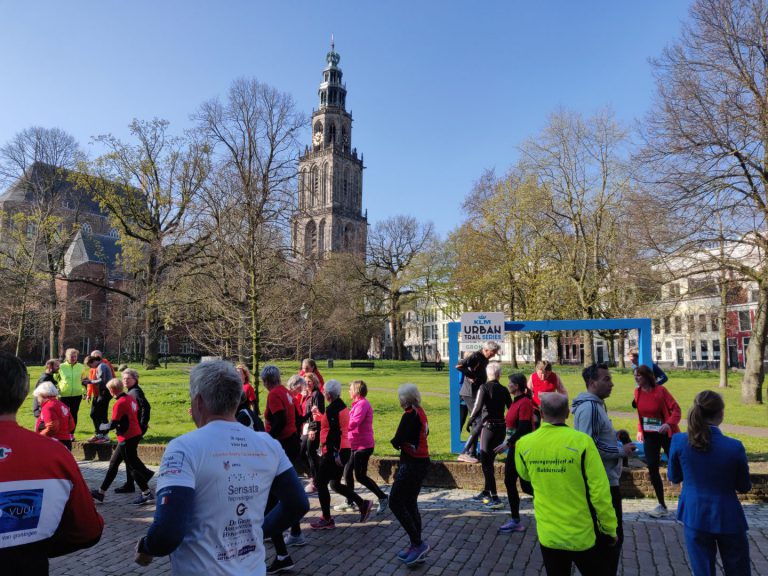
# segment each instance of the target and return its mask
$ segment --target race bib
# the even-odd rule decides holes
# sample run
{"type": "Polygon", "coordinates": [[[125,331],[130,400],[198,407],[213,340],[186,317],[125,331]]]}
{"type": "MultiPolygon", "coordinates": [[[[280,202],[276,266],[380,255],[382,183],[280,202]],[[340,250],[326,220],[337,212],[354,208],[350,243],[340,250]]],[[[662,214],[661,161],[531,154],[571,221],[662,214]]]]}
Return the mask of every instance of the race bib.
{"type": "Polygon", "coordinates": [[[660,427],[664,424],[663,420],[656,418],[651,418],[643,417],[642,422],[642,427],[644,432],[659,432],[660,427]]]}

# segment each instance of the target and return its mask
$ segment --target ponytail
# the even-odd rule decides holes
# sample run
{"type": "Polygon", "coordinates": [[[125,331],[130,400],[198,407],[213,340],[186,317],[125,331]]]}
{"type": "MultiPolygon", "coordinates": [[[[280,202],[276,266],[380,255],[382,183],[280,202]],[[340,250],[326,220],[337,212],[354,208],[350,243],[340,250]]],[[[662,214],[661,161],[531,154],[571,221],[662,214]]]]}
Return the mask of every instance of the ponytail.
{"type": "Polygon", "coordinates": [[[710,422],[724,409],[724,402],[720,394],[707,390],[700,392],[695,398],[687,417],[688,427],[688,440],[691,447],[699,451],[706,451],[710,448],[711,438],[710,422]]]}

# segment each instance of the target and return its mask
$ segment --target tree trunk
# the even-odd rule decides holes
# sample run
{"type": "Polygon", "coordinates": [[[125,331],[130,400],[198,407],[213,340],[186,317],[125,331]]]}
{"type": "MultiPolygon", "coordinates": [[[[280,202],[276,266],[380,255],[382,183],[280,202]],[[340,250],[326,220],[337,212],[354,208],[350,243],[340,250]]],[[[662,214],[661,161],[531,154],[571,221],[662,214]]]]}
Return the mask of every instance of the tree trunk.
{"type": "Polygon", "coordinates": [[[607,341],[608,343],[608,366],[615,366],[615,358],[616,344],[615,339],[616,335],[615,331],[611,331],[608,335],[607,341]]]}
{"type": "Polygon", "coordinates": [[[768,303],[768,285],[760,284],[759,289],[758,304],[751,333],[750,343],[746,352],[747,356],[744,375],[741,388],[742,403],[749,404],[762,403],[762,386],[764,378],[764,371],[763,366],[766,341],[766,332],[768,328],[768,318],[766,314],[766,307],[768,303]]]}
{"type": "Polygon", "coordinates": [[[618,354],[619,358],[618,360],[618,364],[621,369],[625,369],[625,343],[627,336],[627,332],[624,330],[619,331],[618,354]]]}
{"type": "Polygon", "coordinates": [[[542,360],[543,356],[542,346],[543,342],[543,334],[540,332],[532,332],[531,335],[534,345],[534,362],[537,363],[542,360]]]}
{"type": "Polygon", "coordinates": [[[583,366],[588,366],[594,363],[593,344],[593,334],[591,330],[582,330],[582,337],[584,345],[583,347],[584,349],[583,366]]]}
{"type": "Polygon", "coordinates": [[[155,305],[149,305],[145,315],[145,324],[144,329],[145,333],[144,352],[144,365],[147,370],[152,370],[160,367],[159,358],[159,330],[160,326],[159,311],[155,305]]]}
{"type": "Polygon", "coordinates": [[[719,382],[719,388],[728,388],[728,366],[727,343],[727,292],[728,286],[723,275],[720,283],[720,302],[718,314],[719,322],[719,343],[720,347],[719,370],[720,377],[719,382]]]}
{"type": "MultiPolygon", "coordinates": [[[[55,276],[49,274],[48,283],[48,306],[49,344],[50,355],[63,356],[63,350],[59,350],[59,339],[58,326],[59,324],[57,316],[58,310],[58,301],[56,291],[55,276]]],[[[80,352],[87,353],[85,350],[80,352]]]]}

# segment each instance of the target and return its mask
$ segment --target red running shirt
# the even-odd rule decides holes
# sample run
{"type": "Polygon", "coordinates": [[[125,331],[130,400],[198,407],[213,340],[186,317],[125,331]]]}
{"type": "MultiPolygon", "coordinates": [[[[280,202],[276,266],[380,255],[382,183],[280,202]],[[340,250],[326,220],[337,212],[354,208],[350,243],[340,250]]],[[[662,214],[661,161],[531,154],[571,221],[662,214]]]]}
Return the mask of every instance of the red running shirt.
{"type": "Polygon", "coordinates": [[[533,395],[533,402],[536,406],[540,406],[539,394],[554,392],[557,390],[557,377],[554,372],[550,372],[544,379],[540,378],[537,372],[533,372],[531,379],[533,395]]]}
{"type": "Polygon", "coordinates": [[[112,412],[112,420],[120,423],[118,427],[117,438],[120,443],[133,437],[143,435],[138,420],[138,404],[133,397],[123,393],[116,400],[112,412]]]}
{"type": "Polygon", "coordinates": [[[250,383],[243,383],[243,390],[249,403],[254,403],[256,400],[256,396],[255,391],[253,387],[250,383]]]}
{"type": "Polygon", "coordinates": [[[521,398],[514,400],[507,412],[505,419],[506,428],[511,429],[517,428],[519,422],[529,421],[531,424],[531,430],[534,430],[534,405],[532,400],[526,396],[522,396],[521,398]]]}
{"type": "Polygon", "coordinates": [[[293,396],[284,386],[278,385],[269,391],[267,398],[267,404],[264,415],[265,417],[265,427],[267,432],[271,433],[272,415],[282,411],[285,411],[285,425],[276,439],[280,440],[288,438],[297,433],[296,422],[296,409],[293,396]]]}
{"type": "Polygon", "coordinates": [[[72,431],[75,427],[74,419],[69,409],[64,403],[57,399],[48,399],[42,406],[40,415],[37,420],[36,429],[42,435],[50,437],[59,440],[73,440],[72,431]]]}

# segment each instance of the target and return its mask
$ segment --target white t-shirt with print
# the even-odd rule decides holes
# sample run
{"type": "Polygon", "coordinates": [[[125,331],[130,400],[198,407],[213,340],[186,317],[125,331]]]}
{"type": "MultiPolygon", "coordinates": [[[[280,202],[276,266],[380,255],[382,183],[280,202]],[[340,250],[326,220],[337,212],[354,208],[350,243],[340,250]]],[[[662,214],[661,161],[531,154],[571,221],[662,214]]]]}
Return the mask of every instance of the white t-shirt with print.
{"type": "Polygon", "coordinates": [[[256,432],[236,422],[216,420],[201,428],[172,440],[165,450],[158,475],[157,490],[172,486],[194,488],[194,507],[183,542],[171,555],[172,574],[195,576],[228,575],[264,575],[266,571],[262,527],[267,498],[274,477],[293,467],[279,443],[267,434],[256,432]]]}

